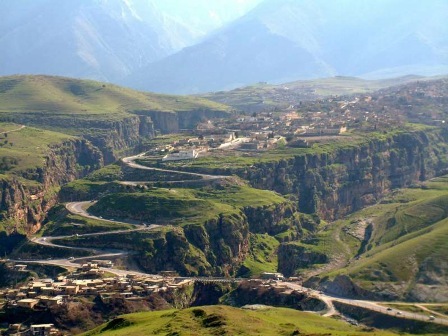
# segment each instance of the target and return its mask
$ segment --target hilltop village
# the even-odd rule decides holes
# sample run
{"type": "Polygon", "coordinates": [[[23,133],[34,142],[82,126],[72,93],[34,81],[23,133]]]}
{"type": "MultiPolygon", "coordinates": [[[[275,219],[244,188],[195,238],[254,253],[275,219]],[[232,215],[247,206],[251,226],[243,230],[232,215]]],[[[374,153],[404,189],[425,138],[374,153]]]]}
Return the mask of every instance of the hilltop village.
{"type": "Polygon", "coordinates": [[[341,136],[348,136],[347,131],[372,132],[387,131],[396,128],[405,127],[405,123],[416,123],[444,127],[446,117],[440,108],[448,103],[444,91],[443,81],[436,81],[380,90],[372,95],[360,95],[353,97],[343,97],[335,96],[314,101],[300,101],[281,111],[255,112],[248,114],[234,114],[231,118],[205,121],[199,124],[196,128],[193,136],[178,139],[164,146],[157,146],[150,149],[148,155],[163,155],[162,161],[192,160],[199,156],[207,156],[207,152],[212,152],[218,149],[236,150],[244,152],[261,152],[280,147],[310,147],[313,143],[331,140],[341,136]],[[438,102],[428,117],[427,108],[430,103],[434,105],[434,101],[438,102]]]}

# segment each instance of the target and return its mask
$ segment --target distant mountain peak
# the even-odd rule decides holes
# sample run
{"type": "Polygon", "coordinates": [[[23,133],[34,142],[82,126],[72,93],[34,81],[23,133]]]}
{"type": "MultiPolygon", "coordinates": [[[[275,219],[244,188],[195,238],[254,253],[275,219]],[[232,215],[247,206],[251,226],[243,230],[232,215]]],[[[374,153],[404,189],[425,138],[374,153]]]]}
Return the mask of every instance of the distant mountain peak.
{"type": "Polygon", "coordinates": [[[293,80],[335,76],[393,77],[409,74],[433,75],[448,72],[448,2],[442,0],[412,1],[404,0],[265,0],[247,14],[200,43],[147,66],[137,74],[132,74],[124,83],[137,88],[163,92],[182,93],[207,92],[233,88],[258,82],[280,83],[293,80]]]}

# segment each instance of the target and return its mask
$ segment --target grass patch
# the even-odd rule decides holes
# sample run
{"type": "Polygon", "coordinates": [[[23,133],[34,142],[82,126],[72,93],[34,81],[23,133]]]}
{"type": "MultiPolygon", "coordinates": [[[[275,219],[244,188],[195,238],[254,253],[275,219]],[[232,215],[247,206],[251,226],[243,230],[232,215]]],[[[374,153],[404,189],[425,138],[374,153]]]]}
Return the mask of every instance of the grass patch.
{"type": "MultiPolygon", "coordinates": [[[[352,260],[351,265],[341,270],[335,271],[328,275],[332,276],[343,273],[347,274],[365,286],[371,287],[373,283],[380,282],[384,283],[407,284],[408,290],[412,289],[416,281],[423,284],[427,282],[418,279],[422,273],[429,276],[446,272],[446,263],[439,262],[446,259],[445,255],[448,248],[448,177],[444,176],[424,183],[420,186],[397,191],[379,204],[365,209],[350,216],[344,221],[337,222],[334,230],[340,232],[342,237],[349,231],[355,231],[357,223],[363,220],[369,220],[374,228],[367,246],[367,250],[361,255],[359,260],[352,260]],[[340,229],[347,228],[344,233],[340,229]]],[[[350,248],[353,257],[357,248],[350,248]]]]}
{"type": "Polygon", "coordinates": [[[63,129],[70,129],[76,133],[84,133],[83,125],[78,121],[106,121],[108,126],[111,122],[121,120],[133,114],[141,114],[147,111],[178,112],[200,110],[229,111],[227,106],[200,98],[189,96],[178,96],[157,94],[141,92],[107,83],[92,81],[50,76],[30,76],[22,75],[18,76],[0,77],[0,100],[2,104],[0,108],[0,119],[25,119],[29,122],[45,126],[59,127],[63,129]]]}
{"type": "Polygon", "coordinates": [[[243,263],[238,275],[244,277],[257,277],[263,272],[277,272],[278,263],[277,256],[277,250],[280,242],[275,238],[266,234],[254,234],[250,233],[250,254],[243,263]]]}
{"type": "Polygon", "coordinates": [[[137,227],[131,224],[119,223],[97,220],[83,217],[69,213],[63,205],[59,205],[50,211],[48,220],[45,224],[40,232],[44,236],[60,236],[101,232],[106,232],[110,231],[132,229],[137,227]]]}
{"type": "Polygon", "coordinates": [[[169,222],[173,224],[181,224],[185,222],[202,224],[207,220],[213,218],[220,214],[238,212],[238,209],[249,206],[258,207],[287,202],[288,201],[274,192],[252,188],[247,186],[230,185],[226,186],[218,185],[218,186],[193,189],[169,188],[153,188],[145,192],[118,193],[107,195],[89,209],[95,214],[112,216],[120,218],[130,218],[147,222],[169,222]]]}
{"type": "MultiPolygon", "coordinates": [[[[26,127],[18,131],[9,133],[5,136],[0,134],[0,174],[9,173],[34,169],[44,166],[46,157],[52,145],[59,144],[72,138],[71,136],[64,134],[30,127],[26,127]]],[[[20,125],[10,126],[11,124],[0,123],[0,127],[4,129],[15,127],[20,127],[20,125]]]]}
{"type": "MultiPolygon", "coordinates": [[[[330,333],[334,335],[371,335],[371,331],[366,331],[359,327],[353,327],[344,322],[312,314],[284,308],[272,308],[255,311],[235,308],[226,306],[207,306],[187,309],[140,313],[121,316],[112,321],[84,334],[84,336],[103,335],[112,335],[116,336],[125,335],[238,335],[276,335],[325,335],[330,333]]],[[[375,335],[398,335],[392,332],[375,330],[375,335]]]]}

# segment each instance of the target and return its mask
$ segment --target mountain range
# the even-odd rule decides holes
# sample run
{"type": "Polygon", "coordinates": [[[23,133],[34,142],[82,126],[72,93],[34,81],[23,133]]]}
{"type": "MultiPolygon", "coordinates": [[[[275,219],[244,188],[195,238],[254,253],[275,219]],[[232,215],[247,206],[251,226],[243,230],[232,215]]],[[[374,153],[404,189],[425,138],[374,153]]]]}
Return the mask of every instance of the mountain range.
{"type": "Polygon", "coordinates": [[[448,2],[436,0],[425,1],[391,0],[367,1],[339,0],[335,1],[317,0],[267,0],[243,17],[196,45],[184,49],[177,53],[150,65],[128,78],[126,84],[142,89],[167,92],[188,93],[228,89],[259,81],[277,83],[293,80],[341,75],[351,76],[384,77],[408,74],[432,74],[448,71],[448,24],[448,2]]]}
{"type": "Polygon", "coordinates": [[[51,74],[82,78],[91,78],[101,80],[116,81],[150,63],[166,56],[192,43],[201,33],[180,23],[159,10],[152,2],[135,0],[33,0],[15,1],[7,0],[0,3],[1,22],[0,27],[0,49],[3,51],[0,64],[0,74],[51,74]]]}
{"type": "Polygon", "coordinates": [[[280,83],[301,79],[328,77],[340,75],[373,78],[389,77],[409,74],[434,75],[448,72],[448,3],[443,0],[368,0],[364,1],[346,0],[265,0],[244,15],[212,32],[204,30],[204,25],[195,25],[179,19],[179,13],[171,16],[154,1],[130,0],[83,0],[77,1],[57,0],[15,1],[7,0],[0,3],[2,18],[0,25],[0,48],[5,51],[1,56],[0,74],[29,73],[41,73],[106,80],[142,90],[170,93],[194,93],[224,90],[258,82],[280,83]]]}

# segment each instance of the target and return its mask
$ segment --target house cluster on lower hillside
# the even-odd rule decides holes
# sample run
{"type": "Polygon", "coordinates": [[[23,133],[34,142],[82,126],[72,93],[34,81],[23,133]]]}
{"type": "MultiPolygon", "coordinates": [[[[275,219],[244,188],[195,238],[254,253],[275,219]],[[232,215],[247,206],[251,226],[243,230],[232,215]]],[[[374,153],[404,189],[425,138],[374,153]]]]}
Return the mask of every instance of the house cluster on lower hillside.
{"type": "Polygon", "coordinates": [[[134,299],[157,292],[164,291],[186,285],[189,281],[178,280],[173,277],[136,276],[129,274],[125,277],[114,277],[91,279],[76,279],[64,277],[60,277],[56,279],[41,279],[29,282],[27,285],[12,289],[8,289],[0,291],[0,299],[4,299],[7,305],[19,307],[27,309],[45,309],[52,306],[62,304],[73,297],[80,296],[98,295],[103,299],[115,298],[134,299]]]}
{"type": "Polygon", "coordinates": [[[66,335],[53,326],[55,324],[33,324],[28,326],[21,324],[10,324],[8,329],[2,335],[15,336],[59,336],[66,335]]]}
{"type": "MultiPolygon", "coordinates": [[[[163,292],[183,287],[193,281],[176,278],[172,272],[163,273],[164,276],[139,276],[131,274],[122,277],[88,278],[79,278],[83,276],[91,277],[90,271],[98,267],[98,264],[87,263],[69,277],[62,276],[55,279],[43,279],[33,280],[25,285],[16,288],[0,290],[0,300],[5,302],[5,308],[33,311],[44,311],[58,305],[62,305],[74,300],[79,297],[97,297],[105,303],[118,299],[129,301],[135,301],[142,300],[153,293],[163,292]]],[[[5,335],[60,335],[53,325],[34,325],[30,326],[18,325],[11,325],[5,335]]]]}

